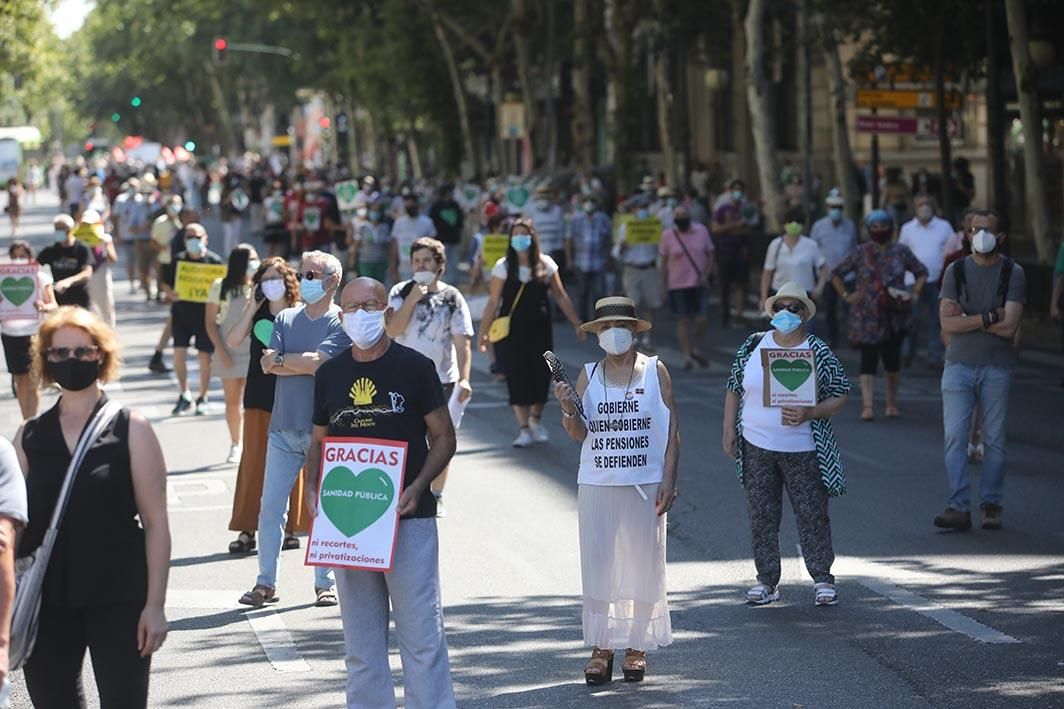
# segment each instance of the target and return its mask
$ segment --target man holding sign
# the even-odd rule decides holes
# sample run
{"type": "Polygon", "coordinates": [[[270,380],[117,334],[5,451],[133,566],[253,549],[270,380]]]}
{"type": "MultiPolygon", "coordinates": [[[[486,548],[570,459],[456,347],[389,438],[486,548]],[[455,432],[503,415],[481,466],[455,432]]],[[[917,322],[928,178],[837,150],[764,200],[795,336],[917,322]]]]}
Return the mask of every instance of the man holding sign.
{"type": "Polygon", "coordinates": [[[179,396],[171,415],[179,415],[192,408],[193,403],[187,380],[187,350],[193,339],[198,352],[200,377],[199,395],[195,404],[195,415],[205,415],[211,368],[211,356],[215,348],[206,331],[205,313],[210,287],[216,279],[225,276],[226,268],[221,256],[207,249],[208,235],[202,224],[187,224],[184,231],[185,249],[178,253],[163,285],[166,301],[170,303],[174,346],[174,368],[179,387],[179,396]]]}
{"type": "Polygon", "coordinates": [[[307,564],[335,566],[346,652],[348,706],[395,706],[394,687],[389,665],[387,641],[390,603],[396,619],[407,707],[455,707],[439,591],[436,504],[429,485],[448,464],[456,449],[455,434],[435,365],[428,357],[388,339],[386,325],[393,315],[383,283],[360,277],[344,287],[341,297],[343,327],[354,346],[321,365],[315,376],[312,441],[306,459],[307,472],[322,470],[321,481],[308,475],[306,501],[314,522],[308,546],[307,564]]]}

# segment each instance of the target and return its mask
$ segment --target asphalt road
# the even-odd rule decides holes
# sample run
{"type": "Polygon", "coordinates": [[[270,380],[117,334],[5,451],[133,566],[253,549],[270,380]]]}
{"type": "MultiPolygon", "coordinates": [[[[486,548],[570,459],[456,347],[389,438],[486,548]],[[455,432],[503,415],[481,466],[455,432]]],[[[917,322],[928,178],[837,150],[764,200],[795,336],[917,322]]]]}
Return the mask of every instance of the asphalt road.
{"type": "MultiPolygon", "coordinates": [[[[799,560],[793,520],[786,512],[781,534],[784,563],[781,602],[762,608],[746,607],[742,598],[754,580],[744,495],[720,446],[724,377],[744,331],[711,331],[711,366],[708,371],[681,372],[666,318],[658,332],[663,359],[674,367],[682,440],[680,498],[669,520],[668,574],[675,642],[651,655],[647,680],[639,686],[617,682],[594,690],[583,685],[582,670],[587,654],[581,643],[575,481],[579,447],[563,437],[556,405],[547,410],[552,442],[521,451],[509,447],[516,430],[507,408],[505,386],[491,381],[484,358],[475,359],[474,398],[463,424],[446,497],[447,516],[440,520],[442,585],[454,683],[460,706],[474,707],[1043,707],[1064,706],[1064,450],[1059,358],[1026,356],[1016,373],[1012,394],[1003,530],[959,533],[938,532],[930,521],[946,502],[938,380],[933,373],[917,367],[903,375],[901,420],[861,423],[856,393],[834,423],[849,477],[849,493],[831,502],[840,606],[813,608],[812,583],[799,560]]],[[[268,611],[245,612],[235,601],[255,581],[256,559],[228,555],[228,519],[236,468],[224,463],[228,445],[217,380],[209,416],[170,418],[177,384],[146,370],[164,311],[128,294],[125,281],[116,281],[125,364],[111,395],[152,418],[168,461],[173,558],[167,610],[172,633],[153,663],[151,707],[341,707],[344,676],[342,637],[338,610],[313,608],[312,572],[302,565],[302,551],[283,552],[279,588],[283,601],[268,611]]],[[[578,344],[568,327],[558,328],[556,351],[572,368],[599,355],[593,342],[578,344]]],[[[51,206],[28,210],[24,230],[39,248],[50,238],[51,206]]],[[[13,435],[20,416],[7,386],[0,396],[0,434],[13,435]]],[[[14,707],[31,706],[16,673],[14,707]]],[[[402,678],[393,635],[392,661],[400,695],[402,678]]],[[[841,354],[855,376],[856,360],[848,350],[841,354]]]]}

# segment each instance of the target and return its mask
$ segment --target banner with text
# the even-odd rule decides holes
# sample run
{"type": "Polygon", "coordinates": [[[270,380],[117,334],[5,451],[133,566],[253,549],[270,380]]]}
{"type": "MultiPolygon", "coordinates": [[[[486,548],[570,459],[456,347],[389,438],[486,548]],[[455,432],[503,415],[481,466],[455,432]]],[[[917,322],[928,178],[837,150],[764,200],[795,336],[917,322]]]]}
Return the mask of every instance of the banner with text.
{"type": "Polygon", "coordinates": [[[15,320],[36,320],[40,316],[35,304],[40,300],[38,271],[40,267],[34,263],[28,264],[0,264],[0,321],[15,320]]]}
{"type": "Polygon", "coordinates": [[[488,234],[483,237],[481,249],[483,265],[484,269],[488,272],[492,269],[499,259],[505,257],[509,243],[509,236],[505,234],[488,234]]]}
{"type": "Polygon", "coordinates": [[[627,243],[631,245],[656,245],[660,243],[662,234],[662,225],[660,219],[654,218],[648,219],[633,219],[627,222],[625,236],[627,243]]]}
{"type": "Polygon", "coordinates": [[[764,374],[763,405],[770,407],[811,407],[817,405],[816,377],[814,354],[811,349],[761,349],[761,355],[764,374]]]}
{"type": "Polygon", "coordinates": [[[180,301],[202,303],[207,303],[210,289],[214,281],[225,276],[227,271],[226,264],[215,264],[195,263],[187,261],[178,261],[174,288],[180,301]]]}
{"type": "Polygon", "coordinates": [[[393,567],[395,542],[398,529],[398,502],[403,485],[407,448],[406,443],[373,439],[329,437],[323,440],[321,469],[318,489],[317,514],[312,522],[305,561],[305,565],[349,568],[387,572],[393,567]]]}

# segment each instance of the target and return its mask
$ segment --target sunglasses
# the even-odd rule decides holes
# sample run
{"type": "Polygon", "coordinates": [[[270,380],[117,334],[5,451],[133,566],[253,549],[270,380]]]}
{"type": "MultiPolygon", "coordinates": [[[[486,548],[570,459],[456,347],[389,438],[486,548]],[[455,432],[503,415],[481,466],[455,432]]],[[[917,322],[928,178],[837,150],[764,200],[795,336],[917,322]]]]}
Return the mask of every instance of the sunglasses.
{"type": "Polygon", "coordinates": [[[785,309],[793,314],[797,314],[805,312],[806,308],[803,303],[798,302],[785,305],[781,303],[774,303],[771,309],[773,313],[778,313],[785,309]]]}
{"type": "Polygon", "coordinates": [[[100,352],[99,347],[93,345],[91,346],[81,346],[73,348],[63,347],[51,347],[46,350],[47,359],[52,362],[61,362],[72,358],[84,361],[91,361],[97,358],[100,352]]]}

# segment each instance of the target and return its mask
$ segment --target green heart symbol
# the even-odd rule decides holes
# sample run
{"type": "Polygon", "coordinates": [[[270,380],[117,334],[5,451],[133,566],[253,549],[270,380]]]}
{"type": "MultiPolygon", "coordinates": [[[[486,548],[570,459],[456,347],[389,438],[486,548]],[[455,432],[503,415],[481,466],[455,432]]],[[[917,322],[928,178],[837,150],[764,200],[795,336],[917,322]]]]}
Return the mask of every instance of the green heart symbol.
{"type": "Polygon", "coordinates": [[[265,347],[269,347],[274,329],[274,322],[267,319],[260,319],[255,324],[253,328],[253,332],[255,336],[265,347]]]}
{"type": "Polygon", "coordinates": [[[511,187],[507,192],[507,200],[514,205],[520,208],[528,201],[530,194],[529,189],[519,186],[517,187],[511,187]]]}
{"type": "Polygon", "coordinates": [[[34,279],[28,276],[18,278],[14,277],[5,277],[0,284],[0,291],[4,298],[16,306],[20,306],[33,296],[35,289],[34,279]]]}
{"type": "Polygon", "coordinates": [[[458,209],[448,208],[440,211],[440,216],[442,220],[446,222],[449,226],[453,227],[458,223],[459,214],[458,209]]]}
{"type": "Polygon", "coordinates": [[[341,200],[345,203],[352,201],[355,196],[357,189],[353,183],[349,182],[341,183],[337,188],[337,193],[341,200]]]}
{"type": "Polygon", "coordinates": [[[791,392],[796,390],[809,379],[812,373],[812,365],[805,359],[790,360],[784,359],[776,359],[771,363],[770,368],[773,377],[791,392]]]}
{"type": "Polygon", "coordinates": [[[381,518],[390,507],[395,497],[394,486],[391,479],[383,470],[372,468],[364,470],[356,476],[347,467],[339,466],[332,469],[326,476],[322,484],[321,503],[323,512],[336,528],[347,537],[351,537],[364,530],[381,518]]]}

